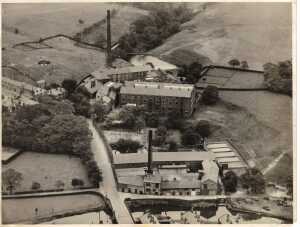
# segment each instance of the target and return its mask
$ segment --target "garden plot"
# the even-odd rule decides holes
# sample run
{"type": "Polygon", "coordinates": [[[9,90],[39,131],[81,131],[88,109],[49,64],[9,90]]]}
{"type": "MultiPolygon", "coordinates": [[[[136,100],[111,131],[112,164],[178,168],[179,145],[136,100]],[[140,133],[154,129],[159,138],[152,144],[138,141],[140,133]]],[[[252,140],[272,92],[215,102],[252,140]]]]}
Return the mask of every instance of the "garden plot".
{"type": "Polygon", "coordinates": [[[29,152],[24,152],[18,156],[18,157],[7,164],[2,165],[2,172],[3,172],[9,169],[13,169],[18,172],[22,174],[22,180],[20,185],[16,189],[16,191],[30,191],[34,181],[40,184],[40,190],[46,190],[62,188],[66,190],[70,190],[75,188],[71,184],[73,178],[81,179],[84,183],[84,186],[88,187],[93,185],[89,181],[86,169],[85,168],[78,157],[71,156],[60,154],[52,154],[29,152]],[[57,183],[60,182],[60,185],[57,183]]]}

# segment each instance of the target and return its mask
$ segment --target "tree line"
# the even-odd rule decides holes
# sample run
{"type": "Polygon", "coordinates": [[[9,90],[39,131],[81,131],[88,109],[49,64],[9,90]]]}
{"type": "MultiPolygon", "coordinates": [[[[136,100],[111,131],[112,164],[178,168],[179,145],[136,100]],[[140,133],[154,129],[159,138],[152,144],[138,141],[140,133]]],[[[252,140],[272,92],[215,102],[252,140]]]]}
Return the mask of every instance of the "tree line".
{"type": "Polygon", "coordinates": [[[120,37],[119,42],[119,47],[114,53],[114,57],[120,57],[124,59],[128,60],[130,56],[129,53],[136,52],[145,52],[150,50],[162,44],[164,40],[165,40],[172,35],[179,32],[181,24],[191,20],[194,15],[191,9],[184,4],[181,4],[176,7],[163,7],[156,9],[151,10],[149,14],[141,17],[131,24],[129,32],[120,37]]]}
{"type": "Polygon", "coordinates": [[[101,172],[94,160],[93,154],[90,147],[91,138],[91,134],[88,128],[85,117],[75,115],[75,109],[72,103],[68,100],[57,101],[48,96],[43,96],[38,99],[39,104],[28,106],[19,107],[14,113],[6,112],[3,113],[3,135],[2,139],[3,145],[16,148],[25,151],[32,151],[50,153],[56,153],[72,155],[78,155],[87,169],[89,178],[95,186],[101,179],[101,172]]]}

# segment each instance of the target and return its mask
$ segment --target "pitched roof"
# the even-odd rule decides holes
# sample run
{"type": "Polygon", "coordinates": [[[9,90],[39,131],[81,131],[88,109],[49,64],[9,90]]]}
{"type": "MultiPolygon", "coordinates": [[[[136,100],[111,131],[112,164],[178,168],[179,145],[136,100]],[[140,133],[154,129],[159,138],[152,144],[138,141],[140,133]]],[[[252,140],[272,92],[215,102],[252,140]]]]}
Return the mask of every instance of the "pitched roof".
{"type": "MultiPolygon", "coordinates": [[[[209,152],[154,152],[152,153],[153,157],[153,162],[165,162],[172,161],[176,162],[195,161],[212,160],[215,158],[213,153],[209,152]]],[[[113,156],[114,162],[114,164],[132,164],[143,163],[147,163],[148,158],[148,154],[146,153],[127,153],[125,154],[116,154],[113,156]]]]}
{"type": "Polygon", "coordinates": [[[179,180],[166,181],[162,181],[161,186],[162,189],[189,189],[200,188],[201,184],[201,182],[202,181],[198,180],[198,177],[192,176],[184,176],[186,177],[179,180]]]}
{"type": "Polygon", "coordinates": [[[124,74],[140,72],[147,72],[152,70],[152,68],[148,65],[144,66],[130,66],[114,68],[102,68],[95,71],[90,74],[96,78],[96,79],[101,80],[106,79],[110,79],[111,74],[112,75],[119,74],[124,74]]]}
{"type": "Polygon", "coordinates": [[[166,83],[162,83],[142,82],[126,82],[124,87],[123,85],[120,92],[122,94],[143,95],[158,96],[177,97],[182,97],[187,98],[191,97],[194,86],[189,84],[184,84],[166,83]]]}

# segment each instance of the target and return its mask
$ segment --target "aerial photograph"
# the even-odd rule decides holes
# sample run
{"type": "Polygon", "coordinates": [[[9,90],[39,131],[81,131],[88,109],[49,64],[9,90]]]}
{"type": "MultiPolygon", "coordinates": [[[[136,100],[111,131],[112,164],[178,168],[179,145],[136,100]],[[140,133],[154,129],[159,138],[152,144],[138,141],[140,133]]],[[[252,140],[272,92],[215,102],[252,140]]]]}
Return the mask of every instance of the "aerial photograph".
{"type": "Polygon", "coordinates": [[[2,105],[2,188],[2,224],[292,224],[295,220],[295,181],[293,151],[293,41],[293,7],[291,2],[111,2],[59,2],[55,3],[1,3],[2,27],[1,33],[2,71],[1,77],[2,105]]]}

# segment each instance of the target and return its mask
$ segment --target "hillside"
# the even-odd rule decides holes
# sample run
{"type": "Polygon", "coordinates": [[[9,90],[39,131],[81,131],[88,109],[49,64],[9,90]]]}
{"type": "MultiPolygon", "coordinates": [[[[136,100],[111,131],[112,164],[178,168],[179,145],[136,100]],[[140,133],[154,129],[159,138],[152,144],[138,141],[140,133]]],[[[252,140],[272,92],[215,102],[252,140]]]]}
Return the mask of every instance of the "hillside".
{"type": "MultiPolygon", "coordinates": [[[[63,34],[72,36],[85,27],[89,26],[105,17],[107,9],[111,8],[110,4],[102,4],[77,3],[67,4],[69,3],[46,4],[39,3],[33,4],[2,4],[3,30],[13,32],[16,27],[21,34],[30,40],[57,34],[63,34]],[[83,20],[84,24],[79,23],[79,19],[83,20]]],[[[2,41],[6,42],[5,37],[2,41]]]]}
{"type": "MultiPolygon", "coordinates": [[[[71,78],[79,80],[99,67],[105,67],[105,53],[103,50],[87,46],[80,45],[75,41],[62,37],[58,37],[30,45],[13,47],[14,45],[22,42],[33,41],[39,41],[40,38],[62,34],[72,37],[86,28],[91,26],[106,18],[106,9],[116,9],[117,13],[117,17],[113,21],[113,35],[121,35],[120,31],[125,32],[129,25],[137,16],[142,15],[145,11],[131,7],[127,7],[120,8],[120,5],[109,3],[105,4],[101,3],[71,3],[73,4],[61,3],[57,4],[4,4],[2,8],[3,17],[2,42],[2,61],[4,66],[11,66],[15,68],[19,71],[9,69],[4,71],[3,76],[5,76],[28,82],[28,78],[24,77],[24,74],[29,74],[35,80],[45,79],[49,83],[59,83],[66,78],[71,78]],[[41,60],[51,61],[49,66],[42,66],[37,63],[41,60]],[[79,23],[80,19],[84,23],[79,23]]],[[[104,23],[98,30],[105,33],[106,27],[104,23]]],[[[93,32],[90,37],[94,36],[93,32]]]]}
{"type": "Polygon", "coordinates": [[[250,68],[262,69],[262,65],[268,62],[275,62],[291,58],[292,38],[292,27],[291,4],[285,3],[217,3],[215,4],[210,4],[190,21],[182,26],[182,31],[169,38],[164,44],[151,51],[151,53],[159,56],[172,55],[172,52],[179,49],[185,49],[192,50],[203,56],[207,57],[212,60],[215,64],[225,64],[234,57],[248,62],[250,68]]]}
{"type": "Polygon", "coordinates": [[[270,171],[267,177],[274,181],[278,181],[279,183],[283,183],[282,178],[292,175],[292,149],[290,139],[286,141],[287,137],[284,132],[271,127],[261,117],[261,115],[256,115],[250,112],[244,107],[233,105],[225,101],[221,101],[216,106],[208,106],[200,105],[193,117],[194,120],[207,120],[213,125],[212,129],[213,133],[209,139],[215,141],[225,139],[230,139],[240,151],[242,156],[246,159],[249,164],[254,165],[261,170],[265,169],[276,157],[284,151],[290,154],[285,158],[286,162],[281,162],[270,171]]]}

